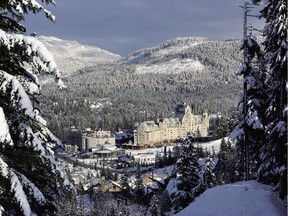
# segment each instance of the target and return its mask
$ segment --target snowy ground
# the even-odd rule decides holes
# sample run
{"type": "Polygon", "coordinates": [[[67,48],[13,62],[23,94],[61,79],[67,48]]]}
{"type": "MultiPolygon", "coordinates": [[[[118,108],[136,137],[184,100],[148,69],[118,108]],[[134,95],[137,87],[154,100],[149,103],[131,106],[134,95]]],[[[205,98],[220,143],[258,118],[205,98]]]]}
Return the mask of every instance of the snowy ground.
{"type": "Polygon", "coordinates": [[[282,216],[286,215],[286,208],[276,195],[272,192],[272,188],[270,186],[261,184],[255,181],[249,181],[247,182],[239,182],[232,184],[223,185],[212,188],[207,190],[198,198],[186,208],[175,215],[177,216],[282,216]]]}
{"type": "MultiPolygon", "coordinates": [[[[125,150],[125,153],[129,155],[136,155],[140,153],[140,154],[143,153],[141,154],[146,153],[154,153],[152,154],[157,155],[157,153],[161,154],[162,153],[163,155],[164,151],[164,147],[159,147],[161,148],[150,148],[138,150],[125,150]]],[[[167,153],[169,150],[173,151],[174,146],[167,146],[167,151],[166,149],[167,153]]]]}
{"type": "MultiPolygon", "coordinates": [[[[198,145],[204,149],[202,150],[207,150],[211,155],[213,151],[213,147],[216,154],[218,154],[220,150],[221,142],[222,139],[220,139],[212,141],[203,143],[198,143],[192,144],[196,147],[198,145]]],[[[226,142],[228,141],[228,137],[226,137],[224,138],[226,142]]]]}
{"type": "Polygon", "coordinates": [[[191,70],[192,67],[194,71],[203,71],[205,67],[200,61],[192,59],[187,59],[183,60],[179,59],[174,59],[170,61],[157,64],[141,65],[136,67],[136,74],[157,73],[174,74],[178,74],[191,70]]]}
{"type": "MultiPolygon", "coordinates": [[[[204,149],[202,150],[206,150],[212,154],[214,148],[215,153],[218,154],[220,150],[221,140],[223,139],[219,139],[213,141],[201,143],[194,143],[192,144],[196,147],[198,145],[204,149]]],[[[135,155],[139,153],[154,153],[155,155],[158,153],[163,154],[164,152],[164,147],[160,147],[162,148],[151,148],[139,150],[125,150],[127,154],[135,155]]],[[[174,147],[172,144],[171,146],[167,146],[167,153],[170,149],[172,152],[174,147]]],[[[224,138],[226,142],[228,141],[228,137],[226,137],[224,138]]]]}

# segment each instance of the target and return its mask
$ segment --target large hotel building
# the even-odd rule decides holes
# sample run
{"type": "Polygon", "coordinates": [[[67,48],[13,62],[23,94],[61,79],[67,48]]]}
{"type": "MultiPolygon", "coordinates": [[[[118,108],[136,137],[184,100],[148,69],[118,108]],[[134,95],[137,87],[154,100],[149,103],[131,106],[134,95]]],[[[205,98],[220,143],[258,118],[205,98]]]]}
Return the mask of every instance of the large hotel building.
{"type": "Polygon", "coordinates": [[[204,111],[202,115],[196,115],[192,114],[192,111],[190,106],[184,103],[185,104],[178,105],[176,109],[176,118],[168,118],[158,119],[156,122],[152,121],[146,121],[139,124],[137,128],[134,132],[134,142],[135,144],[152,146],[157,143],[167,142],[172,141],[178,138],[185,138],[189,134],[195,137],[204,137],[208,136],[209,123],[209,119],[208,112],[204,111]]]}

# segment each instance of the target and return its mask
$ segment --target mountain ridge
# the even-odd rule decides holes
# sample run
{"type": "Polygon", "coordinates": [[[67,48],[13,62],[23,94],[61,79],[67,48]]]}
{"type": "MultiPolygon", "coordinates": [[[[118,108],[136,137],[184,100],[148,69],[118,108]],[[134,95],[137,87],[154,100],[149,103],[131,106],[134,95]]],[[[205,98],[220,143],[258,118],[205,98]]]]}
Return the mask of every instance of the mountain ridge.
{"type": "Polygon", "coordinates": [[[120,60],[121,56],[95,46],[85,45],[78,42],[74,40],[64,40],[56,37],[50,36],[37,36],[37,39],[40,40],[53,55],[58,66],[64,77],[76,71],[85,67],[93,66],[100,63],[109,63],[120,60]]]}
{"type": "MultiPolygon", "coordinates": [[[[172,74],[190,71],[210,71],[215,69],[219,61],[217,62],[211,62],[213,53],[217,53],[217,58],[222,58],[226,61],[235,64],[234,60],[239,61],[241,53],[239,49],[242,40],[215,41],[200,37],[178,37],[173,39],[165,41],[162,43],[156,46],[135,51],[120,59],[120,64],[131,65],[135,65],[137,73],[163,73],[172,74]],[[210,58],[206,57],[209,52],[210,58]],[[225,54],[229,52],[229,57],[225,54]]],[[[218,66],[217,70],[221,70],[218,66]]],[[[239,64],[236,66],[240,66],[240,62],[239,64]]],[[[227,72],[227,69],[223,70],[227,72]]]]}

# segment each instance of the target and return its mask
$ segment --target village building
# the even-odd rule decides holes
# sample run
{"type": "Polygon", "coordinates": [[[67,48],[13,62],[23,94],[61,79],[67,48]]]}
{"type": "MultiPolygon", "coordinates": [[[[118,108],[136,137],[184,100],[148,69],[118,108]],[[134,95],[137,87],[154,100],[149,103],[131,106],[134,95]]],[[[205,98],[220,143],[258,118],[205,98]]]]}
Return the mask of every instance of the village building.
{"type": "Polygon", "coordinates": [[[147,153],[140,153],[133,155],[134,161],[136,164],[140,163],[138,164],[145,165],[154,165],[155,163],[156,157],[154,153],[153,152],[149,152],[147,153]]]}
{"type": "Polygon", "coordinates": [[[72,152],[81,151],[81,152],[90,150],[93,154],[99,157],[105,158],[115,156],[117,153],[117,148],[115,144],[115,137],[111,135],[111,131],[97,130],[92,130],[89,128],[87,128],[83,131],[81,131],[77,130],[75,126],[72,126],[69,132],[67,137],[67,141],[65,145],[65,152],[72,153],[72,152]]]}
{"type": "Polygon", "coordinates": [[[153,146],[158,143],[170,142],[180,138],[186,138],[187,134],[197,137],[207,137],[209,128],[209,119],[208,112],[204,111],[202,115],[194,115],[190,106],[185,103],[184,104],[178,105],[176,109],[176,118],[166,118],[158,119],[156,122],[152,121],[146,121],[139,124],[137,128],[134,132],[134,143],[140,145],[146,145],[153,146]]]}
{"type": "Polygon", "coordinates": [[[101,192],[111,192],[109,193],[121,192],[122,190],[122,188],[120,184],[116,182],[111,180],[106,180],[108,181],[105,181],[102,185],[100,189],[101,192]]]}

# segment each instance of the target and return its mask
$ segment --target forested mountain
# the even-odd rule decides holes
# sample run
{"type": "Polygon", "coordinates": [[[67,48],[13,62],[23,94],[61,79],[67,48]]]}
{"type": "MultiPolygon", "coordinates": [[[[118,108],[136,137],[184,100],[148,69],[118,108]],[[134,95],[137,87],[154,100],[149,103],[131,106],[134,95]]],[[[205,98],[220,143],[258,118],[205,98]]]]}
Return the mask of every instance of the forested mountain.
{"type": "Polygon", "coordinates": [[[62,75],[63,76],[70,74],[84,67],[91,66],[100,63],[108,62],[112,62],[118,60],[120,56],[94,46],[90,46],[81,44],[75,41],[65,40],[50,36],[40,36],[36,38],[41,41],[45,45],[49,51],[53,53],[53,56],[62,75]]]}
{"type": "Polygon", "coordinates": [[[235,67],[239,66],[239,62],[241,54],[239,48],[240,44],[240,40],[222,41],[209,41],[208,39],[199,37],[189,37],[185,38],[177,38],[166,41],[158,46],[137,51],[121,59],[121,63],[136,65],[136,73],[174,73],[172,74],[187,72],[194,72],[196,77],[200,73],[208,73],[216,78],[221,79],[225,81],[229,81],[229,77],[230,75],[234,76],[235,70],[234,72],[235,67]]]}
{"type": "Polygon", "coordinates": [[[113,63],[99,63],[95,66],[83,68],[63,79],[68,88],[67,92],[57,92],[54,86],[47,85],[43,87],[43,94],[50,99],[42,102],[44,114],[50,121],[50,128],[64,139],[65,134],[60,134],[73,124],[80,128],[89,127],[100,127],[114,131],[120,128],[132,128],[133,124],[140,121],[172,116],[175,108],[178,103],[186,102],[192,105],[195,113],[201,113],[204,109],[208,109],[210,113],[220,112],[224,114],[237,104],[240,97],[241,81],[235,74],[241,64],[240,40],[224,41],[213,41],[203,38],[192,38],[178,38],[164,42],[158,46],[137,51],[113,63]]]}

